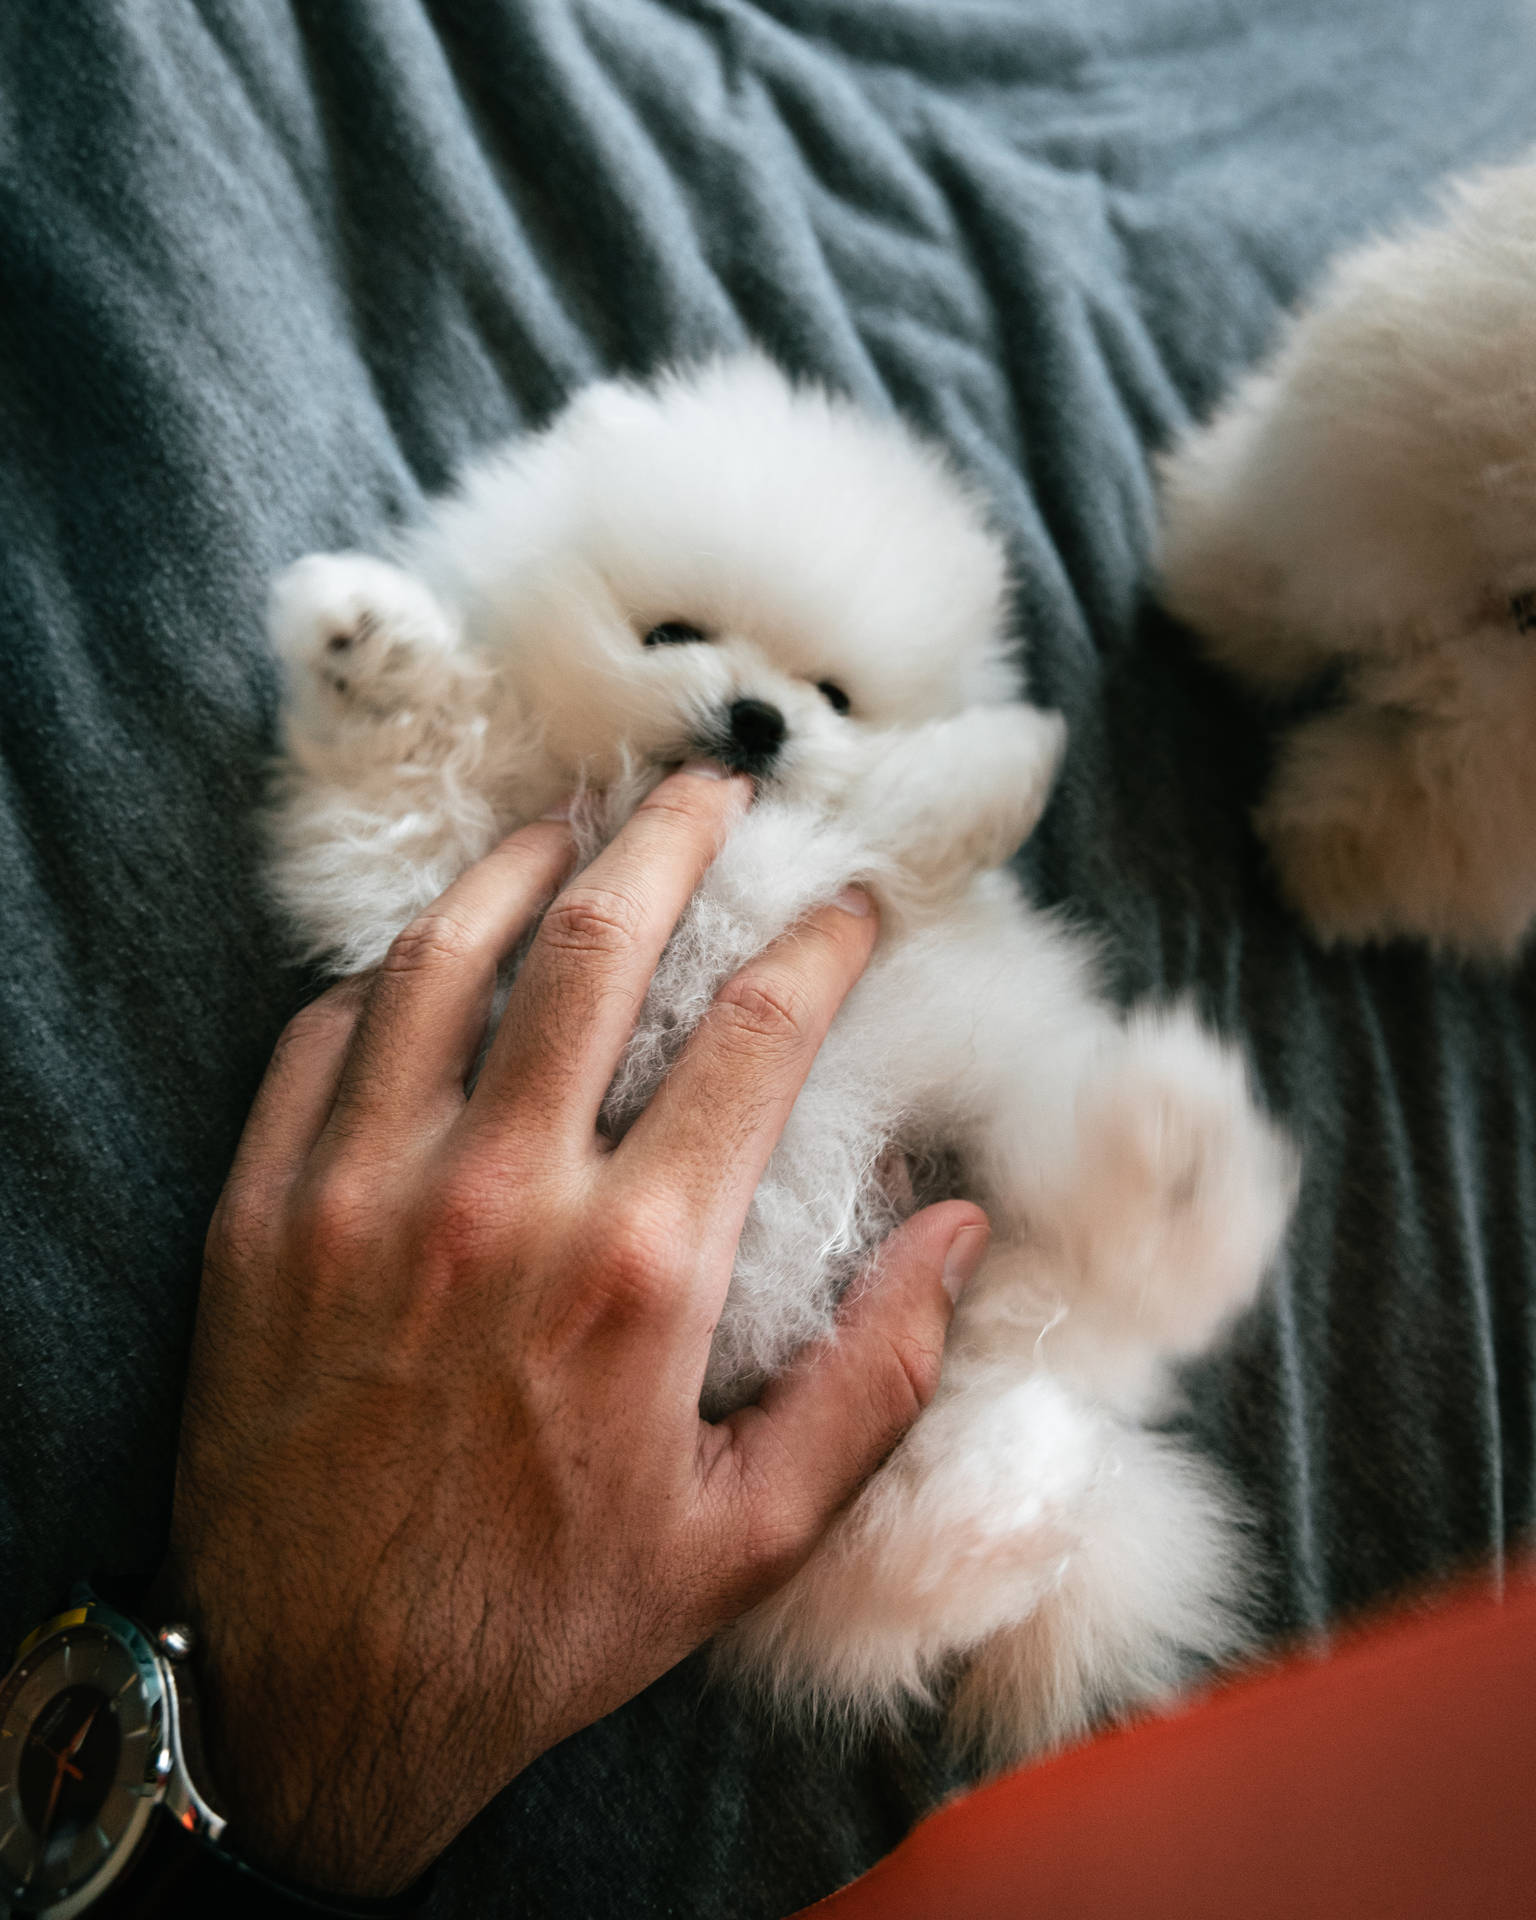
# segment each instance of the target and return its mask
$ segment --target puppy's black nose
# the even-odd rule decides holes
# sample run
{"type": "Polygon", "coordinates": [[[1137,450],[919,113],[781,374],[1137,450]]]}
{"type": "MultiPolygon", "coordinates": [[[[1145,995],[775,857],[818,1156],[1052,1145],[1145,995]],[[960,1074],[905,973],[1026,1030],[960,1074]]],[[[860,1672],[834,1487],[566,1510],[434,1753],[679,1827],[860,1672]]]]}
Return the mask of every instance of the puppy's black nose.
{"type": "Polygon", "coordinates": [[[735,701],[728,710],[728,740],[721,757],[735,770],[747,773],[762,773],[769,767],[783,743],[786,733],[784,717],[778,707],[760,700],[747,698],[735,701]]]}

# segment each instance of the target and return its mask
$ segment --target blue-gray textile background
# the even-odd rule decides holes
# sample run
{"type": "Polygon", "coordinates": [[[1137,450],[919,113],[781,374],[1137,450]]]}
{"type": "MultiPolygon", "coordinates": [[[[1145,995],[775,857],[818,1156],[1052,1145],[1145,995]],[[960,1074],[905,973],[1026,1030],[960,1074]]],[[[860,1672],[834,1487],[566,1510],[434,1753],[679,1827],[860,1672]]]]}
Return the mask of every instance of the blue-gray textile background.
{"type": "MultiPolygon", "coordinates": [[[[0,1156],[0,1631],[21,1632],[87,1568],[142,1578],[163,1544],[180,1381],[205,1223],[271,1040],[302,993],[256,885],[253,816],[273,738],[274,681],[259,618],[270,575],[304,549],[365,541],[488,441],[542,419],[582,380],[757,339],[789,365],[901,411],[947,444],[990,494],[1018,569],[1018,623],[1042,697],[1067,711],[1074,742],[1059,792],[1027,859],[1039,887],[1107,936],[1121,990],[1186,992],[1250,1047],[1263,1088],[1308,1149],[1299,1219],[1271,1301],[1192,1385],[1193,1424],[1249,1489],[1275,1570],[1271,1630],[1303,1631],[1504,1544],[1532,1521],[1536,1224],[1536,978],[1463,975],[1408,949],[1324,957],[1277,905],[1244,819],[1264,768],[1264,727],[1144,605],[1153,512],[1148,453],[1259,351],[1330,250],[1427,202],[1436,177],[1536,138],[1536,9],[1516,0],[295,0],[9,0],[0,13],[0,1156]]],[[[434,1913],[769,1920],[851,1876],[895,1841],[947,1777],[927,1745],[837,1757],[774,1735],[686,1667],[519,1779],[452,1853],[434,1913]]]]}

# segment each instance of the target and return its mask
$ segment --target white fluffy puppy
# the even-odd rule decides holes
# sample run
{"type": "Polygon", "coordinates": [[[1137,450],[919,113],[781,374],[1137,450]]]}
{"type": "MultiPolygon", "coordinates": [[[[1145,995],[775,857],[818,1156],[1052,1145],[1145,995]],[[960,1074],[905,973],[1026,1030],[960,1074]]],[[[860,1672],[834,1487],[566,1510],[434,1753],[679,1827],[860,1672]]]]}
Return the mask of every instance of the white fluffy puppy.
{"type": "Polygon", "coordinates": [[[1373,243],[1339,261],[1272,359],[1242,383],[1223,409],[1164,460],[1163,597],[1203,638],[1213,659],[1260,688],[1285,693],[1327,669],[1345,668],[1342,702],[1291,729],[1256,820],[1288,893],[1324,940],[1416,935],[1467,956],[1512,956],[1536,914],[1536,443],[1536,164],[1489,171],[1451,188],[1440,220],[1373,243]]]}
{"type": "Polygon", "coordinates": [[[484,460],[386,562],[353,554],[304,559],[277,586],[272,629],[290,676],[276,885],[312,949],[348,971],[376,964],[394,934],[497,837],[586,786],[589,845],[600,843],[670,763],[704,751],[754,775],[759,796],[716,860],[663,960],[605,1115],[615,1133],[641,1107],[725,978],[798,918],[858,878],[882,900],[882,941],[826,1042],[755,1199],[712,1353],[706,1410],[743,1403],[809,1339],[828,1334],[849,1285],[879,1283],[868,1255],[893,1213],[881,1163],[903,1150],[922,1198],[958,1189],[991,1211],[995,1243],[956,1316],[938,1397],[797,1576],[721,1642],[720,1657],[783,1701],[859,1722],[892,1715],[958,1676],[954,1725],[994,1765],[1077,1731],[1104,1710],[1159,1696],[1196,1660],[1236,1646],[1243,1575],[1234,1517],[1218,1478],[1176,1441],[1148,1429],[1171,1362],[1204,1349],[1253,1294],[1283,1230],[1294,1180],[1290,1151],[1253,1108],[1241,1063],[1181,1011],[1122,1019],[1096,996],[1085,946],[1027,906],[1000,868],[1042,812],[1063,742],[1062,722],[1010,697],[1004,559],[979,510],[943,460],[904,432],[747,357],[640,386],[594,386],[546,430],[484,460]]]}

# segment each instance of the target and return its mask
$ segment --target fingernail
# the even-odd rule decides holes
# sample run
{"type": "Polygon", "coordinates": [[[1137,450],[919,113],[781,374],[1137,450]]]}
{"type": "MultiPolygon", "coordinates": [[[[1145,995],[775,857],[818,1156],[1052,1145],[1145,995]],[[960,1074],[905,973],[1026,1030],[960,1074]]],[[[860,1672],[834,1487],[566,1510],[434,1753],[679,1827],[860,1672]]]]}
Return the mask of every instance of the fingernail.
{"type": "Polygon", "coordinates": [[[723,780],[730,777],[726,769],[716,761],[700,758],[685,763],[679,770],[683,774],[714,780],[723,780]]]}
{"type": "Polygon", "coordinates": [[[863,888],[856,886],[847,886],[834,897],[832,904],[848,914],[858,917],[867,917],[872,910],[872,902],[870,896],[863,888]]]}
{"type": "Polygon", "coordinates": [[[968,1225],[956,1234],[947,1251],[942,1276],[942,1284],[951,1301],[957,1303],[979,1267],[989,1244],[990,1228],[983,1225],[968,1225]]]}
{"type": "Polygon", "coordinates": [[[569,799],[541,815],[541,819],[547,821],[558,821],[565,822],[571,819],[575,804],[574,799],[569,799]]]}

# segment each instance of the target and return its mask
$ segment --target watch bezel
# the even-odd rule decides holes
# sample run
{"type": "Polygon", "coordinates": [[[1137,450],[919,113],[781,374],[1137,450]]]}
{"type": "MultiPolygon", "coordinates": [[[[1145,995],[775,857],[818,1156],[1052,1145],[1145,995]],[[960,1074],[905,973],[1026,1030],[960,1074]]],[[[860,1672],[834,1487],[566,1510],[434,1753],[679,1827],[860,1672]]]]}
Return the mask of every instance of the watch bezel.
{"type": "Polygon", "coordinates": [[[23,1641],[14,1664],[0,1681],[0,1846],[8,1846],[18,1829],[35,1830],[21,1803],[21,1765],[26,1750],[21,1728],[8,1728],[5,1723],[50,1664],[64,1662],[54,1684],[23,1710],[28,1731],[53,1700],[79,1681],[69,1672],[71,1654],[81,1641],[105,1639],[125,1655],[132,1670],[109,1697],[114,1718],[122,1718],[117,1702],[135,1680],[135,1723],[122,1738],[111,1794],[127,1792],[138,1802],[102,1857],[81,1879],[44,1887],[35,1866],[23,1883],[15,1880],[10,1866],[0,1866],[0,1899],[31,1920],[73,1920],[120,1876],[143,1843],[174,1768],[175,1697],[173,1680],[148,1635],[130,1619],[94,1599],[47,1620],[23,1641]],[[142,1740],[142,1758],[136,1758],[132,1748],[142,1740]]]}

